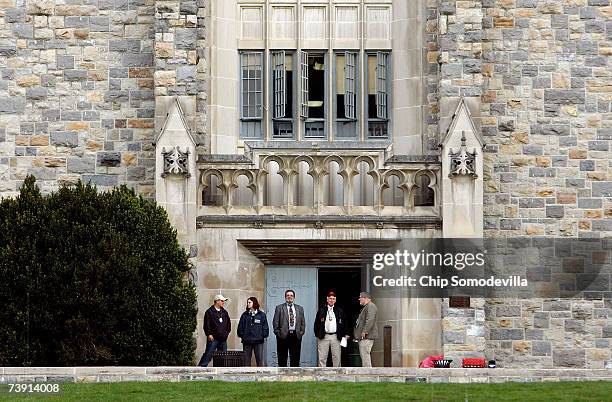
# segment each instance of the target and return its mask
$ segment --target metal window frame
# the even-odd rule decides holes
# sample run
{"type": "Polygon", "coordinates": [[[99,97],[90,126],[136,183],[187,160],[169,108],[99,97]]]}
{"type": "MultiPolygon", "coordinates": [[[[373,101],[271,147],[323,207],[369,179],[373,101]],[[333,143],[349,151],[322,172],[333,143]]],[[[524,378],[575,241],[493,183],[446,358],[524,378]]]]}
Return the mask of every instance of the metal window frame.
{"type": "Polygon", "coordinates": [[[391,126],[391,114],[389,108],[391,96],[391,82],[390,77],[392,77],[391,66],[391,51],[364,51],[364,64],[366,93],[364,94],[365,100],[365,114],[364,112],[366,126],[364,131],[366,140],[390,140],[392,137],[391,126]],[[375,88],[376,92],[375,96],[376,102],[377,116],[383,115],[387,117],[369,117],[368,113],[370,105],[369,93],[367,89],[368,85],[369,69],[369,64],[368,57],[377,56],[376,65],[377,71],[375,74],[376,79],[375,88]],[[386,123],[386,136],[382,137],[374,136],[370,136],[370,124],[386,123]],[[383,114],[379,107],[381,100],[385,108],[383,114]],[[381,62],[381,55],[384,55],[384,61],[381,62]],[[381,99],[383,93],[387,96],[381,99]],[[379,65],[384,66],[384,72],[380,66],[379,65]],[[383,81],[385,85],[381,88],[383,81]],[[379,82],[379,76],[382,78],[379,82]]]}
{"type": "Polygon", "coordinates": [[[345,61],[344,72],[345,98],[344,103],[345,115],[347,119],[356,120],[356,104],[357,100],[356,91],[356,81],[358,53],[354,52],[344,51],[345,61]]]}
{"type": "Polygon", "coordinates": [[[273,99],[274,103],[273,114],[273,119],[280,119],[286,117],[287,88],[286,87],[286,67],[285,63],[286,53],[285,51],[272,51],[273,75],[273,99]]]}
{"type": "Polygon", "coordinates": [[[309,72],[308,60],[309,56],[308,52],[304,51],[300,51],[300,78],[301,82],[300,97],[300,116],[304,119],[308,119],[309,115],[309,109],[308,105],[309,99],[309,80],[308,76],[309,72]]]}
{"type": "Polygon", "coordinates": [[[376,98],[377,118],[385,120],[388,120],[388,104],[387,100],[388,94],[388,75],[389,65],[388,61],[390,53],[378,51],[376,54],[377,61],[376,62],[376,98]]]}
{"type": "MultiPolygon", "coordinates": [[[[263,112],[264,106],[263,101],[264,83],[263,79],[264,69],[264,52],[260,51],[240,51],[240,117],[242,121],[263,120],[263,112]],[[258,67],[260,73],[259,78],[255,77],[251,78],[249,73],[245,79],[244,75],[245,67],[251,66],[249,57],[255,56],[259,57],[259,65],[255,64],[253,65],[258,67]],[[259,81],[259,86],[260,90],[249,90],[249,84],[252,81],[256,83],[259,81]],[[248,102],[249,95],[253,93],[255,94],[256,103],[251,106],[248,102]],[[255,112],[252,116],[250,113],[244,114],[245,108],[246,107],[248,112],[253,107],[255,112]],[[246,100],[244,95],[246,92],[246,100]]],[[[258,87],[255,83],[254,88],[258,87]]]]}

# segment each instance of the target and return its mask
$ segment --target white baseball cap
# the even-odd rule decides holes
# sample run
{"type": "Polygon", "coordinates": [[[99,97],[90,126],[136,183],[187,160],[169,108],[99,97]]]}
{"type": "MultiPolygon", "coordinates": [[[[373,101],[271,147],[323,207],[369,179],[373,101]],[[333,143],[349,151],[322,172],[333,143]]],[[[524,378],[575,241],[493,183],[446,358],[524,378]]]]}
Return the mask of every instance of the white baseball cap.
{"type": "Polygon", "coordinates": [[[225,297],[221,294],[217,294],[214,299],[213,301],[221,300],[224,301],[230,300],[229,299],[225,297]]]}

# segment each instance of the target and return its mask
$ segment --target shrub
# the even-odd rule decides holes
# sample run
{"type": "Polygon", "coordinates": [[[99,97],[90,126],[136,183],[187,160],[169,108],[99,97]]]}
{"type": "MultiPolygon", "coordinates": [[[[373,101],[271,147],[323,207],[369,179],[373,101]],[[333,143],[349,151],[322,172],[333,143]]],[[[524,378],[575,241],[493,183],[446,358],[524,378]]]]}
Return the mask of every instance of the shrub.
{"type": "Polygon", "coordinates": [[[197,309],[195,287],[185,279],[190,267],[187,255],[177,242],[176,233],[169,223],[165,211],[124,186],[99,194],[94,187],[80,183],[73,187],[65,187],[47,196],[42,196],[31,175],[25,181],[17,198],[0,201],[0,345],[0,366],[135,365],[188,365],[193,363],[195,346],[194,336],[197,309]]]}

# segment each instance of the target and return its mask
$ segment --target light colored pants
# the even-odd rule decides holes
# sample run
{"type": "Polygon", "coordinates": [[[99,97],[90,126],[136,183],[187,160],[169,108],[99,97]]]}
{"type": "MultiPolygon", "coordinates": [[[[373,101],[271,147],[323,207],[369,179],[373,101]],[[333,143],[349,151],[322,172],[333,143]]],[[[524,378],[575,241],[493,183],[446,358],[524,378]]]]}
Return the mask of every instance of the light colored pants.
{"type": "Polygon", "coordinates": [[[329,351],[331,347],[333,367],[339,367],[341,359],[341,349],[340,342],[335,334],[326,334],[324,339],[317,338],[318,354],[318,367],[326,367],[327,360],[329,351]]]}
{"type": "Polygon", "coordinates": [[[371,350],[373,346],[374,340],[366,339],[362,339],[364,340],[359,340],[359,349],[360,355],[362,362],[362,367],[372,367],[371,360],[371,350]]]}

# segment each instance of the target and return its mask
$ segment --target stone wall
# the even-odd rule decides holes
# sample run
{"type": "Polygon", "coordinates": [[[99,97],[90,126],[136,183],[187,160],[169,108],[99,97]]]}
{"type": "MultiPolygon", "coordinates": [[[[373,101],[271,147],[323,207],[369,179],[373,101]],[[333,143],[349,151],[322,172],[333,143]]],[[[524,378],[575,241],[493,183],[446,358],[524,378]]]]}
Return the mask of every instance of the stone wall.
{"type": "MultiPolygon", "coordinates": [[[[482,0],[478,1],[440,1],[438,11],[439,82],[438,89],[438,132],[443,136],[456,95],[472,96],[468,103],[472,112],[478,109],[485,148],[484,236],[489,237],[507,236],[608,237],[612,234],[612,179],[610,175],[610,141],[612,137],[612,90],[609,60],[612,53],[612,8],[608,0],[482,0]]],[[[488,300],[484,307],[486,348],[481,350],[480,338],[467,336],[469,331],[480,333],[482,328],[474,325],[482,310],[480,300],[473,300],[472,309],[444,309],[444,341],[446,354],[463,355],[482,353],[506,367],[603,367],[610,358],[612,315],[610,300],[534,300],[488,300]]]]}
{"type": "Polygon", "coordinates": [[[13,195],[27,174],[34,174],[45,192],[52,190],[62,183],[72,183],[81,178],[104,188],[125,183],[148,197],[153,197],[154,189],[153,117],[155,104],[153,87],[154,0],[100,0],[95,2],[64,4],[50,0],[0,0],[0,197],[13,195]]]}
{"type": "Polygon", "coordinates": [[[611,82],[610,56],[612,52],[612,8],[608,0],[515,0],[493,1],[483,1],[483,65],[484,87],[482,101],[483,122],[482,133],[488,145],[486,158],[485,233],[489,236],[514,236],[518,235],[592,237],[611,236],[612,230],[612,180],[610,173],[610,141],[612,137],[611,82]]]}

